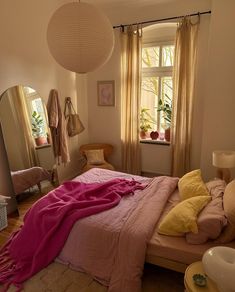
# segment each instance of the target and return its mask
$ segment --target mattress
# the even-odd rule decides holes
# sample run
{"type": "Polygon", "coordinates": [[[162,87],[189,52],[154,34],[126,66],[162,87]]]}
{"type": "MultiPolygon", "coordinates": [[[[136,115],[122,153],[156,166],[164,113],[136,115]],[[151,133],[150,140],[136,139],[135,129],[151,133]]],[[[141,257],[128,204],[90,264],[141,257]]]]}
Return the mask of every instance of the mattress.
{"type": "MultiPolygon", "coordinates": [[[[186,241],[185,237],[178,237],[161,235],[157,231],[158,226],[165,215],[180,201],[178,188],[171,196],[168,201],[163,213],[159,221],[156,226],[152,237],[148,243],[146,257],[150,263],[154,263],[155,257],[159,257],[188,265],[196,261],[200,261],[205,251],[210,248],[217,245],[219,245],[212,241],[208,241],[207,243],[198,245],[194,244],[190,244],[186,241]]],[[[225,246],[229,246],[235,248],[235,242],[232,242],[225,245],[225,246]]]]}

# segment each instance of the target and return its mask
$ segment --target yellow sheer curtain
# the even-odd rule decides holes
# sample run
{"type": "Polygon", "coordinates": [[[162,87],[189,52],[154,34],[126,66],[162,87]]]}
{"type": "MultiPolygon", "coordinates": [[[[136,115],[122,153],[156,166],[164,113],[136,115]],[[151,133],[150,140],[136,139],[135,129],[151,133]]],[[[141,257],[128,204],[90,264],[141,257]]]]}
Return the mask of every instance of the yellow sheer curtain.
{"type": "Polygon", "coordinates": [[[23,88],[23,86],[19,85],[20,86],[15,86],[11,92],[11,96],[14,101],[12,104],[14,104],[16,116],[22,135],[22,146],[24,149],[24,153],[26,153],[25,158],[25,168],[36,166],[38,165],[37,154],[36,155],[35,144],[34,139],[32,135],[31,124],[31,122],[28,114],[25,94],[23,88]]]}
{"type": "Polygon", "coordinates": [[[185,17],[178,26],[176,34],[175,53],[175,58],[173,78],[174,95],[173,98],[173,112],[172,135],[172,147],[173,151],[172,164],[172,176],[181,176],[190,170],[190,154],[192,130],[192,118],[194,94],[195,73],[197,50],[197,39],[199,23],[199,20],[193,24],[190,17],[185,17]]]}
{"type": "Polygon", "coordinates": [[[135,174],[140,174],[141,169],[140,164],[140,156],[139,133],[140,96],[141,94],[141,52],[142,32],[139,27],[135,28],[133,26],[129,26],[125,32],[121,32],[121,54],[121,72],[122,76],[121,87],[121,130],[122,152],[122,168],[124,172],[135,174]]]}

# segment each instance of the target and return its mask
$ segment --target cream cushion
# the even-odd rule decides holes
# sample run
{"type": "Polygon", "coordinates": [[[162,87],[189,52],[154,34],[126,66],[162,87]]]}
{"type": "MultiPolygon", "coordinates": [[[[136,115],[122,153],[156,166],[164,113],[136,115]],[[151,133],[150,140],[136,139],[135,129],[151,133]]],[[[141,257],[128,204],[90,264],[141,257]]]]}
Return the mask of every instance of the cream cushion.
{"type": "Polygon", "coordinates": [[[197,216],[200,211],[204,208],[211,199],[211,196],[197,196],[185,200],[176,205],[163,219],[160,224],[158,228],[158,233],[166,235],[177,236],[181,236],[185,233],[190,232],[197,233],[198,231],[197,220],[197,216]]]}
{"type": "Polygon", "coordinates": [[[235,238],[235,227],[234,227],[228,222],[227,226],[225,228],[221,234],[216,240],[217,243],[228,243],[234,240],[235,238]]]}
{"type": "Polygon", "coordinates": [[[182,201],[189,198],[197,196],[209,196],[209,193],[204,182],[203,182],[200,169],[189,172],[189,173],[186,174],[179,180],[178,185],[180,196],[180,197],[182,201]]]}
{"type": "Polygon", "coordinates": [[[217,240],[217,242],[223,243],[227,243],[235,239],[235,180],[233,180],[226,186],[225,191],[223,198],[224,211],[228,220],[228,224],[223,231],[221,235],[217,240]]]}
{"type": "Polygon", "coordinates": [[[98,149],[96,150],[86,150],[85,153],[87,159],[87,163],[93,165],[100,165],[105,163],[104,157],[104,153],[103,149],[98,149]]]}
{"type": "Polygon", "coordinates": [[[235,180],[234,180],[228,184],[225,189],[224,197],[223,198],[224,210],[229,221],[231,225],[235,227],[235,180]]]}

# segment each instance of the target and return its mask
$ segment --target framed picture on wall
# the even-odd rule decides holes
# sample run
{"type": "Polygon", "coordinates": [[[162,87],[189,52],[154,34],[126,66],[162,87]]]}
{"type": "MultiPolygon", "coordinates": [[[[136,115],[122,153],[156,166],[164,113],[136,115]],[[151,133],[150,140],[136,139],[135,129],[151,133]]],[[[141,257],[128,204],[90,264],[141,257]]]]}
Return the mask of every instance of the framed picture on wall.
{"type": "Polygon", "coordinates": [[[98,102],[98,105],[101,106],[115,106],[115,84],[114,80],[109,80],[111,81],[97,81],[98,102]]]}

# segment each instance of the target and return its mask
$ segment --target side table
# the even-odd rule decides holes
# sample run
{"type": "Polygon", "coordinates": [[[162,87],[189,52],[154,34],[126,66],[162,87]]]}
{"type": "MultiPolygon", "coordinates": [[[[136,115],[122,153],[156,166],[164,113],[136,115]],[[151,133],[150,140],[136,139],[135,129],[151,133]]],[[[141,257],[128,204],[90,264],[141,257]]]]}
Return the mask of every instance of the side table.
{"type": "Polygon", "coordinates": [[[219,292],[219,291],[216,286],[216,285],[212,280],[207,277],[207,284],[205,287],[201,287],[195,284],[193,280],[193,275],[196,274],[200,274],[205,275],[205,273],[203,269],[203,266],[201,261],[200,261],[193,263],[186,268],[184,279],[184,283],[186,291],[187,292],[219,292]]]}

